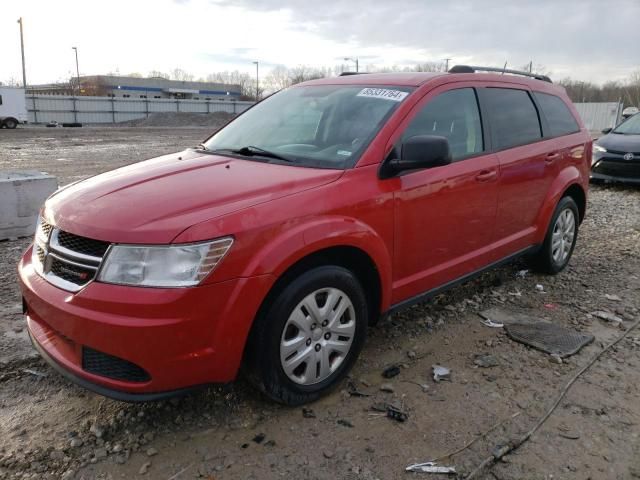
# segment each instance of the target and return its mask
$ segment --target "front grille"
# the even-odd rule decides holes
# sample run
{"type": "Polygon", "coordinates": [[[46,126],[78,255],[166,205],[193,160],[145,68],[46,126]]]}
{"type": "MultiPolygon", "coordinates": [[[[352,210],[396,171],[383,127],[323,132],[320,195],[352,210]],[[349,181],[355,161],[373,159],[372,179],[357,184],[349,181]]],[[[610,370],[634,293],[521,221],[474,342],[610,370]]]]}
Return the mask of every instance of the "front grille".
{"type": "Polygon", "coordinates": [[[94,279],[110,244],[106,242],[80,236],[60,230],[41,220],[39,231],[36,235],[33,260],[36,271],[52,284],[62,289],[73,292],[78,291],[94,279]]]}
{"type": "Polygon", "coordinates": [[[37,253],[38,258],[41,264],[44,264],[46,254],[44,249],[39,246],[40,245],[35,245],[35,246],[37,253]]]}
{"type": "Polygon", "coordinates": [[[61,230],[58,235],[58,242],[60,246],[81,254],[97,257],[101,257],[105,254],[108,247],[109,247],[109,243],[75,235],[61,230]]]}
{"type": "Polygon", "coordinates": [[[51,274],[66,281],[80,286],[85,284],[95,276],[95,270],[66,262],[57,258],[53,257],[51,261],[50,270],[49,270],[51,274]]]}
{"type": "Polygon", "coordinates": [[[49,238],[52,228],[53,228],[52,225],[47,223],[43,221],[41,221],[41,223],[40,227],[44,238],[49,238]]]}
{"type": "Polygon", "coordinates": [[[87,372],[112,379],[130,382],[144,382],[149,381],[151,377],[144,369],[133,363],[115,356],[110,355],[87,347],[82,347],[82,368],[87,372]]]}

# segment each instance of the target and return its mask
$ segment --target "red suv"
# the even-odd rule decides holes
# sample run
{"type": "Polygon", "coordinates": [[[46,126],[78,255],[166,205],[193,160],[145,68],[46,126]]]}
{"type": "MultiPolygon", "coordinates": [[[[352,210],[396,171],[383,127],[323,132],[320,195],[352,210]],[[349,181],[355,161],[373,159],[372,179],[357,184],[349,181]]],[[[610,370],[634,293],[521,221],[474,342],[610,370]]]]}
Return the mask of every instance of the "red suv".
{"type": "Polygon", "coordinates": [[[476,72],[480,67],[457,67],[448,73],[360,74],[306,82],[273,95],[251,108],[196,148],[135,164],[67,186],[51,196],[43,206],[34,244],[20,261],[19,272],[29,333],[41,355],[67,377],[93,391],[122,400],[153,400],[211,383],[232,381],[242,367],[250,380],[272,399],[293,405],[315,400],[338,382],[350,370],[365,342],[367,328],[380,317],[424,300],[446,288],[517,256],[528,254],[540,269],[555,274],[568,264],[585,211],[592,145],[590,136],[563,90],[543,77],[476,72]]]}

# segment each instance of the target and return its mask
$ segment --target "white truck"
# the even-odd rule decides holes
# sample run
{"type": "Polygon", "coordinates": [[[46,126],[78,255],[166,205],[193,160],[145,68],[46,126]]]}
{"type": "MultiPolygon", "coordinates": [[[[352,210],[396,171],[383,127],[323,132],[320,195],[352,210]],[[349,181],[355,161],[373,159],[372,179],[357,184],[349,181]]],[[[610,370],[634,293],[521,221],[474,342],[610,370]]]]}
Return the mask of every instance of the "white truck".
{"type": "Polygon", "coordinates": [[[19,123],[26,123],[28,119],[27,115],[25,89],[21,88],[9,87],[0,86],[0,128],[15,129],[19,123]]]}

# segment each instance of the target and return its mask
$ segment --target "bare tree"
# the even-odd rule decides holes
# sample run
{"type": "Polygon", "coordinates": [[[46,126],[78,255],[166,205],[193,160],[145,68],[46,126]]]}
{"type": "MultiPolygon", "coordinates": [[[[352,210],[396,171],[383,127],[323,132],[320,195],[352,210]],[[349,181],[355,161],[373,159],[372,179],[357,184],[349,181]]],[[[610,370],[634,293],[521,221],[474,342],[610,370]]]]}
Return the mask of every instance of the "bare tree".
{"type": "Polygon", "coordinates": [[[192,81],[194,77],[194,75],[180,68],[174,68],[171,73],[171,78],[175,80],[182,81],[192,81]]]}
{"type": "Polygon", "coordinates": [[[161,71],[155,70],[153,70],[148,73],[148,78],[159,78],[170,79],[170,75],[167,73],[161,71]]]}

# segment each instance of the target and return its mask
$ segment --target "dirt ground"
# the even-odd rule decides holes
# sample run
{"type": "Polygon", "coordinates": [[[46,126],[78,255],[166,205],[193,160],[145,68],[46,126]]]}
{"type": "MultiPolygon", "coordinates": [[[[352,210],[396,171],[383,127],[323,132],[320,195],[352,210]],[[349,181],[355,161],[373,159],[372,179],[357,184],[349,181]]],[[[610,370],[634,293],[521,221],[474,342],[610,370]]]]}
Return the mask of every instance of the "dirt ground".
{"type": "MultiPolygon", "coordinates": [[[[494,450],[526,432],[553,402],[566,382],[609,342],[640,317],[640,188],[593,186],[587,214],[570,267],[556,277],[533,274],[522,261],[502,267],[432,300],[389,318],[370,329],[368,341],[352,374],[334,393],[304,409],[280,407],[260,397],[243,380],[178,399],[146,404],[127,404],[105,399],[70,384],[36,357],[26,339],[14,269],[29,238],[0,244],[0,479],[116,479],[125,478],[192,479],[341,479],[452,478],[444,475],[404,473],[405,466],[451,453],[479,436],[478,442],[441,464],[454,466],[462,475],[469,472],[494,450]],[[502,329],[483,326],[478,313],[497,306],[510,315],[523,315],[551,321],[596,336],[594,342],[563,362],[510,340],[502,329]],[[379,414],[373,407],[382,403],[392,403],[409,415],[402,423],[379,414]],[[434,383],[430,374],[435,363],[451,368],[451,380],[434,383]],[[621,318],[620,325],[593,317],[594,311],[606,311],[621,318]],[[390,380],[382,377],[384,368],[396,364],[401,372],[390,380]],[[478,367],[478,356],[486,353],[492,366],[478,367]]],[[[640,479],[640,329],[636,329],[592,366],[574,385],[557,409],[532,439],[480,477],[487,479],[640,479]]],[[[35,128],[0,132],[0,169],[39,169],[57,175],[62,184],[93,174],[201,142],[208,129],[113,128],[72,130],[35,128]]]]}

